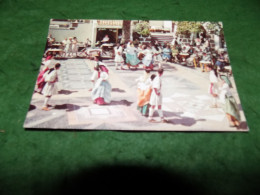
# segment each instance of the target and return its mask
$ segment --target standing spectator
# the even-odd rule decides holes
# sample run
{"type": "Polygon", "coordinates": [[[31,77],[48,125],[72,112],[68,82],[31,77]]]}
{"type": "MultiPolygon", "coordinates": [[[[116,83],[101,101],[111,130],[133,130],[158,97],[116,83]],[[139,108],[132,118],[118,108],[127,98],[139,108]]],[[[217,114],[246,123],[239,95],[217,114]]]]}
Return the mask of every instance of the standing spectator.
{"type": "Polygon", "coordinates": [[[212,65],[208,65],[208,68],[210,72],[209,73],[209,81],[210,83],[208,89],[208,93],[211,95],[212,99],[212,103],[211,108],[217,108],[218,106],[217,107],[218,87],[218,81],[217,74],[216,70],[214,70],[212,65]]]}
{"type": "Polygon", "coordinates": [[[115,57],[115,62],[116,70],[118,70],[118,64],[120,64],[121,71],[122,69],[123,71],[123,67],[122,67],[124,63],[124,60],[122,56],[123,52],[123,48],[120,46],[120,42],[119,44],[118,42],[116,47],[114,47],[115,57]]]}
{"type": "Polygon", "coordinates": [[[70,36],[69,40],[67,40],[64,51],[65,55],[65,57],[70,57],[71,56],[72,44],[72,39],[70,36]]]}
{"type": "Polygon", "coordinates": [[[72,49],[71,47],[72,51],[72,56],[73,58],[75,53],[75,57],[77,57],[78,47],[77,43],[78,43],[77,39],[75,36],[72,41],[72,49]]]}

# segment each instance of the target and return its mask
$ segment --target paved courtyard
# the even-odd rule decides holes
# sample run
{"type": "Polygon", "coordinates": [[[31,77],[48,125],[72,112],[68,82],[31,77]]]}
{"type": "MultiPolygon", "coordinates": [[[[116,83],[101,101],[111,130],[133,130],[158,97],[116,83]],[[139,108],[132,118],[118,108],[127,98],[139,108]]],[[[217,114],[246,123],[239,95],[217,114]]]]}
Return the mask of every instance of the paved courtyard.
{"type": "MultiPolygon", "coordinates": [[[[45,111],[41,110],[44,98],[42,94],[34,93],[31,102],[24,126],[26,128],[88,130],[131,130],[135,131],[139,130],[144,131],[245,131],[247,128],[244,115],[241,109],[242,124],[240,129],[230,127],[227,119],[221,107],[215,108],[210,107],[211,98],[207,92],[209,83],[207,72],[203,72],[198,68],[193,68],[171,63],[162,64],[164,69],[162,92],[164,98],[162,108],[165,117],[170,123],[149,123],[147,118],[141,115],[137,108],[137,92],[136,79],[144,73],[143,69],[134,70],[115,70],[115,66],[113,60],[106,60],[102,61],[109,67],[109,81],[112,86],[112,101],[109,105],[101,106],[94,104],[91,98],[91,92],[88,90],[93,87],[90,79],[93,69],[94,61],[83,59],[69,59],[60,61],[62,66],[59,72],[59,94],[55,95],[51,98],[50,103],[54,107],[49,111],[45,111]]],[[[232,89],[233,94],[240,105],[238,95],[236,89],[232,89]]],[[[155,119],[159,121],[159,117],[155,110],[155,119]]]]}

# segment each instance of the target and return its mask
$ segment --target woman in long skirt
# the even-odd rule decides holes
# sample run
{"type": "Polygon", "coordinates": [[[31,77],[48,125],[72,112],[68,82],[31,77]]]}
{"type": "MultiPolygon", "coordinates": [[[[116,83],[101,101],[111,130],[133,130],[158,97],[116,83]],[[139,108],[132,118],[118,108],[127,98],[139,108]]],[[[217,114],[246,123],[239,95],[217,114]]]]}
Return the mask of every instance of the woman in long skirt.
{"type": "Polygon", "coordinates": [[[109,104],[111,101],[111,86],[109,82],[108,81],[108,69],[103,65],[99,65],[99,69],[100,73],[99,78],[96,82],[91,94],[92,98],[92,99],[94,102],[94,104],[103,105],[109,104]]]}
{"type": "Polygon", "coordinates": [[[230,90],[230,87],[232,87],[231,83],[227,76],[223,75],[219,77],[221,78],[221,84],[219,97],[221,104],[222,102],[224,112],[225,112],[228,119],[231,127],[238,127],[240,124],[240,117],[239,108],[234,97],[233,96],[230,90]]]}
{"type": "Polygon", "coordinates": [[[167,45],[163,50],[163,57],[162,57],[164,61],[170,61],[171,57],[171,50],[169,45],[167,45]]]}
{"type": "Polygon", "coordinates": [[[154,55],[154,59],[153,57],[154,63],[158,63],[158,67],[159,69],[162,68],[162,61],[163,63],[162,54],[162,50],[159,46],[157,43],[153,48],[152,46],[152,48],[154,55]]]}
{"type": "Polygon", "coordinates": [[[137,91],[138,95],[137,108],[141,113],[144,116],[148,116],[149,112],[150,103],[149,105],[149,103],[152,90],[151,85],[152,85],[152,81],[155,76],[155,75],[150,76],[150,70],[145,70],[144,75],[143,75],[136,80],[138,82],[137,85],[137,91]]]}
{"type": "Polygon", "coordinates": [[[144,69],[148,69],[153,70],[153,52],[150,46],[148,46],[146,50],[143,52],[145,56],[144,57],[142,60],[142,62],[144,65],[144,69]]]}
{"type": "Polygon", "coordinates": [[[132,43],[129,43],[127,46],[126,62],[128,66],[129,70],[132,66],[133,67],[136,69],[138,67],[138,63],[141,61],[137,58],[137,54],[136,54],[138,50],[136,49],[132,43]]]}

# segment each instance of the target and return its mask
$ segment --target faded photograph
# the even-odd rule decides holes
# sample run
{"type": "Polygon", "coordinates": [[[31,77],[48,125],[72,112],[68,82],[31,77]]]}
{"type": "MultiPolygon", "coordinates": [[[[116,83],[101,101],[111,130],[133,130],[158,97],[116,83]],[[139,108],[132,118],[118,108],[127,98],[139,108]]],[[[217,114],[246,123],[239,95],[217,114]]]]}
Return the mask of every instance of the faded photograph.
{"type": "Polygon", "coordinates": [[[245,132],[249,131],[236,86],[234,76],[232,72],[232,59],[230,60],[224,34],[222,22],[169,21],[149,20],[92,20],[80,19],[76,20],[64,19],[51,19],[42,60],[39,64],[39,70],[28,112],[24,124],[24,128],[29,129],[92,130],[152,131],[218,131],[245,132]]]}

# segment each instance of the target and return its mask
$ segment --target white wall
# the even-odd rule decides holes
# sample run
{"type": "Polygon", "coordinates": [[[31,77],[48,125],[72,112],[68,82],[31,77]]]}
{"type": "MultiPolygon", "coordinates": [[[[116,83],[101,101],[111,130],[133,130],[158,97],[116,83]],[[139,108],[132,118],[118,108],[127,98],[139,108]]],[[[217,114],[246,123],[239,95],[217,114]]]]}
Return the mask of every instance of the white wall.
{"type": "Polygon", "coordinates": [[[53,34],[52,35],[58,43],[59,42],[63,41],[65,38],[72,37],[77,37],[77,40],[80,42],[86,42],[87,37],[90,41],[91,40],[92,32],[92,23],[79,23],[77,28],[76,26],[74,30],[64,29],[49,29],[49,34],[53,34]]]}

